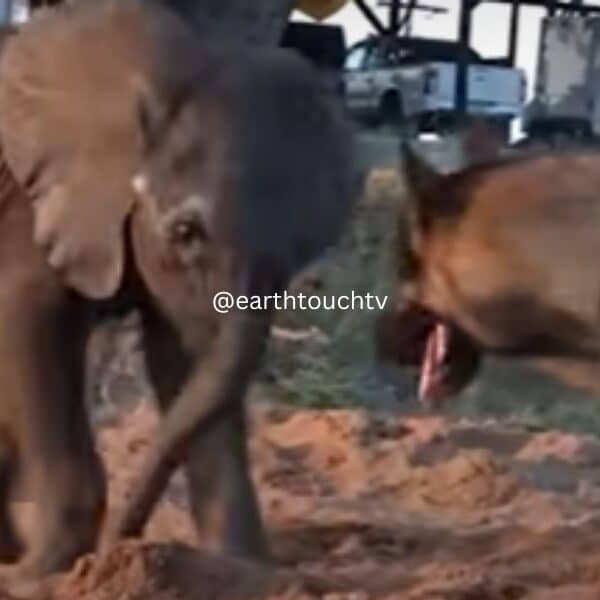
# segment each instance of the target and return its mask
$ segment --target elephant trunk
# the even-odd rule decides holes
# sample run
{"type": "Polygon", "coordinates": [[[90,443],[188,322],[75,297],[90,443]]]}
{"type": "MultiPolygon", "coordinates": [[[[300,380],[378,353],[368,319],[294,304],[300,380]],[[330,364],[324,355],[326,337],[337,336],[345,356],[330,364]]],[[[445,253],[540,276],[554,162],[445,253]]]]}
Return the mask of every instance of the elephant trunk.
{"type": "Polygon", "coordinates": [[[142,472],[142,476],[123,512],[107,527],[100,547],[105,550],[121,537],[134,537],[141,533],[154,507],[173,473],[181,463],[193,436],[199,432],[208,430],[224,412],[242,400],[252,376],[257,368],[265,347],[271,319],[270,314],[266,312],[234,311],[227,316],[214,342],[215,346],[192,372],[179,397],[165,416],[158,441],[142,472]]]}

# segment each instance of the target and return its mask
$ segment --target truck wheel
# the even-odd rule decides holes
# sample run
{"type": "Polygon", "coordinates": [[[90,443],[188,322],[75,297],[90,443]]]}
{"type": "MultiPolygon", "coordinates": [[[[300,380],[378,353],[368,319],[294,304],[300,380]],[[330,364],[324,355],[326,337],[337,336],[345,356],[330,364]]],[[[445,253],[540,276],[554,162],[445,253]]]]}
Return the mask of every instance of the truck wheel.
{"type": "Polygon", "coordinates": [[[386,92],[380,101],[379,112],[379,121],[381,124],[397,126],[401,124],[403,120],[403,111],[402,102],[400,96],[397,92],[386,92]]]}

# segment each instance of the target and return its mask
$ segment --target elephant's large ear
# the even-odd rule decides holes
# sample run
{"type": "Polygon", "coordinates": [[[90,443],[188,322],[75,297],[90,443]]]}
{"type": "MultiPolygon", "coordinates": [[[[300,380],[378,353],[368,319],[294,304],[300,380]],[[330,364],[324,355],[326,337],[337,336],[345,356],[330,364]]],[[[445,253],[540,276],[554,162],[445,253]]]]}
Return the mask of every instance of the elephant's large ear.
{"type": "Polygon", "coordinates": [[[112,296],[120,286],[124,265],[124,223],[134,204],[136,197],[131,187],[131,176],[138,170],[140,151],[136,134],[136,92],[131,80],[132,66],[144,65],[144,29],[127,4],[113,6],[105,15],[86,13],[97,9],[72,7],[69,11],[49,13],[28,23],[6,46],[0,64],[0,136],[6,161],[21,184],[26,187],[33,205],[35,243],[42,248],[50,265],[60,272],[66,284],[88,297],[100,299],[112,296]]]}
{"type": "Polygon", "coordinates": [[[114,171],[98,169],[97,175],[101,181],[104,177],[108,184],[102,189],[98,189],[101,185],[99,181],[96,188],[91,191],[87,181],[71,181],[68,186],[50,185],[34,203],[34,242],[42,248],[50,265],[61,274],[66,284],[85,296],[95,299],[105,299],[115,294],[121,283],[124,267],[124,237],[123,226],[127,215],[134,202],[131,191],[110,183],[110,178],[114,176],[114,171]]]}

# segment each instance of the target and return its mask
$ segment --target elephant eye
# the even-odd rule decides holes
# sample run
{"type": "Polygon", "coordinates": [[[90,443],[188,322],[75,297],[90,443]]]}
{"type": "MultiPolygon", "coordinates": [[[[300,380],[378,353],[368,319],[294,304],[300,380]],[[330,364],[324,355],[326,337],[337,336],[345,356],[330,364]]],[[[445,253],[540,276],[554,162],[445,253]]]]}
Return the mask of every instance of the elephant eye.
{"type": "Polygon", "coordinates": [[[189,246],[193,243],[206,241],[207,237],[205,227],[201,221],[194,219],[187,219],[174,222],[171,228],[170,235],[172,242],[182,246],[189,246]]]}

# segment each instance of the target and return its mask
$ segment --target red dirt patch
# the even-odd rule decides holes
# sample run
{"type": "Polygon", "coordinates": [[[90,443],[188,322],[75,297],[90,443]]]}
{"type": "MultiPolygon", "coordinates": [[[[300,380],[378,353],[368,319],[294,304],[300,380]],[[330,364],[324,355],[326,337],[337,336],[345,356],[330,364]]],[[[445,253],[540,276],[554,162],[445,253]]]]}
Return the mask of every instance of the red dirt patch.
{"type": "MultiPolygon", "coordinates": [[[[253,416],[251,448],[254,472],[277,563],[270,571],[207,552],[211,540],[198,544],[189,518],[183,478],[176,476],[153,518],[143,541],[123,543],[105,557],[87,556],[71,572],[52,583],[54,600],[231,600],[235,599],[304,600],[397,600],[584,600],[600,598],[600,480],[593,477],[600,455],[600,441],[556,432],[534,434],[436,418],[376,417],[360,411],[291,411],[257,404],[253,416]]],[[[100,446],[111,474],[111,505],[121,503],[143,457],[157,420],[148,406],[140,406],[100,432],[100,446]]]]}

